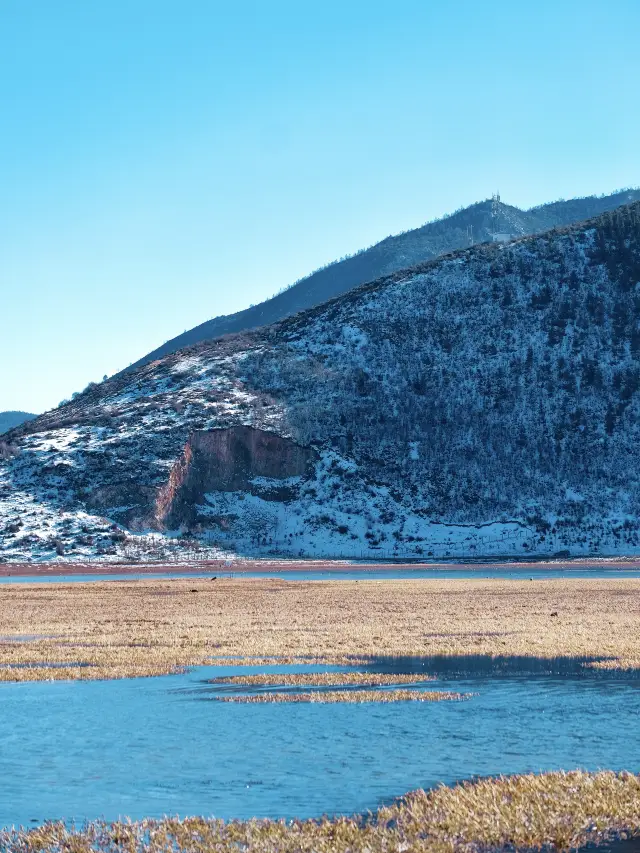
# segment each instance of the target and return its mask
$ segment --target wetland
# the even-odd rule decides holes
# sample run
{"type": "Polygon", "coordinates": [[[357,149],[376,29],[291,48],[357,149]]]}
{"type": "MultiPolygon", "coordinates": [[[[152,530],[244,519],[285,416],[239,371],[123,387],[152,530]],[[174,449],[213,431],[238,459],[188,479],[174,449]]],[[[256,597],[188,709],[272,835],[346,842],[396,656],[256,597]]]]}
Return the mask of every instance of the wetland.
{"type": "Polygon", "coordinates": [[[0,843],[5,853],[76,851],[80,853],[91,851],[142,853],[176,853],[180,851],[239,851],[330,851],[334,853],[427,851],[434,853],[487,850],[570,850],[601,845],[602,852],[615,850],[636,853],[640,822],[640,779],[630,774],[570,772],[483,780],[428,792],[417,790],[372,814],[335,819],[280,821],[254,819],[228,822],[203,817],[148,819],[134,823],[94,821],[79,829],[56,822],[27,832],[11,830],[0,833],[0,843]]]}
{"type": "Polygon", "coordinates": [[[458,849],[502,839],[597,843],[637,831],[629,803],[637,796],[635,776],[557,774],[564,769],[637,771],[640,764],[639,580],[586,578],[521,580],[499,578],[294,581],[270,578],[191,578],[3,585],[0,591],[0,826],[42,827],[30,835],[7,833],[2,850],[89,849],[119,850],[115,840],[124,832],[132,850],[179,850],[187,832],[202,838],[202,849],[230,849],[248,833],[257,849],[458,849]],[[535,808],[529,835],[499,816],[452,830],[456,805],[470,800],[511,783],[510,797],[555,798],[576,813],[544,823],[535,808]],[[454,787],[462,780],[534,773],[518,783],[499,779],[471,789],[454,787]],[[592,822],[585,825],[582,802],[596,785],[592,822]],[[418,812],[431,822],[427,835],[405,822],[418,812]],[[137,822],[124,831],[109,824],[126,816],[137,822]],[[435,795],[448,804],[434,825],[435,795]],[[604,789],[622,797],[613,814],[604,789]],[[186,821],[165,820],[166,815],[202,815],[186,821]],[[49,847],[38,847],[46,829],[49,847]],[[64,821],[56,830],[47,821],[64,821]]]}
{"type": "Polygon", "coordinates": [[[632,669],[640,665],[640,579],[506,580],[502,579],[287,581],[279,579],[198,579],[190,578],[59,584],[7,584],[0,586],[0,635],[6,639],[0,642],[0,680],[99,679],[169,674],[183,667],[235,661],[352,663],[369,658],[479,655],[534,658],[588,658],[592,667],[632,669]]]}

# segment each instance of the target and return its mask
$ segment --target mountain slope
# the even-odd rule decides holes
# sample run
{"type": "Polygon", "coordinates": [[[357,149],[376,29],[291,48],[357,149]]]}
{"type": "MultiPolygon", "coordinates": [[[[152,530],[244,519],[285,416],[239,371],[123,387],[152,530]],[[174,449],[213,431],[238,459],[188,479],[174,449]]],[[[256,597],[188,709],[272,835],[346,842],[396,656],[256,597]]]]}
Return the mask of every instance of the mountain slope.
{"type": "Polygon", "coordinates": [[[132,365],[129,370],[195,343],[277,322],[285,317],[322,303],[366,282],[469,245],[471,233],[476,243],[492,240],[493,231],[518,236],[532,234],[581,221],[640,198],[640,190],[627,190],[602,197],[590,197],[555,202],[525,211],[500,202],[495,205],[490,201],[481,202],[443,218],[402,234],[389,237],[362,252],[316,271],[270,299],[235,314],[214,318],[170,340],[132,365]]]}
{"type": "Polygon", "coordinates": [[[71,402],[7,434],[0,471],[0,534],[5,557],[99,554],[152,545],[143,531],[157,531],[157,536],[181,530],[210,543],[245,554],[392,556],[521,555],[527,553],[636,553],[639,549],[640,476],[636,462],[640,427],[640,202],[578,225],[505,244],[484,244],[390,275],[273,326],[189,348],[90,389],[71,402]]]}
{"type": "Polygon", "coordinates": [[[26,421],[31,420],[37,417],[37,415],[19,411],[8,411],[4,412],[0,412],[0,434],[4,433],[13,428],[26,421]]]}

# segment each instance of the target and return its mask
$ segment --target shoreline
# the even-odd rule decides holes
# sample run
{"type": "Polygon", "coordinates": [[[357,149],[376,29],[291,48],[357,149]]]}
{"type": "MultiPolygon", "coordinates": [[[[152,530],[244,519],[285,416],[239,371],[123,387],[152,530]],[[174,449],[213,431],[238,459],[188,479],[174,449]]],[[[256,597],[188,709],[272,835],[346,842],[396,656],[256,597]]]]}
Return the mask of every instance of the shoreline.
{"type": "Polygon", "coordinates": [[[634,850],[640,834],[640,778],[629,772],[572,770],[477,778],[447,786],[410,792],[365,814],[287,821],[270,818],[228,821],[198,816],[116,821],[88,820],[80,828],[58,820],[39,827],[3,828],[0,835],[3,850],[13,853],[29,850],[105,850],[126,849],[135,853],[163,853],[168,849],[181,853],[194,850],[235,853],[238,849],[280,853],[304,850],[329,850],[339,853],[367,850],[373,853],[386,853],[393,850],[449,851],[500,850],[568,850],[587,851],[634,850]],[[531,817],[523,822],[523,813],[531,817]]]}
{"type": "Polygon", "coordinates": [[[228,574],[307,572],[326,572],[343,573],[401,571],[409,573],[416,571],[474,571],[481,572],[485,570],[510,571],[526,571],[570,570],[590,567],[618,571],[640,569],[640,557],[597,557],[553,558],[537,560],[497,560],[405,562],[373,562],[321,559],[269,559],[213,560],[191,561],[187,563],[94,563],[90,562],[18,563],[0,563],[0,577],[21,577],[91,575],[157,575],[172,574],[176,575],[213,572],[228,574]]]}

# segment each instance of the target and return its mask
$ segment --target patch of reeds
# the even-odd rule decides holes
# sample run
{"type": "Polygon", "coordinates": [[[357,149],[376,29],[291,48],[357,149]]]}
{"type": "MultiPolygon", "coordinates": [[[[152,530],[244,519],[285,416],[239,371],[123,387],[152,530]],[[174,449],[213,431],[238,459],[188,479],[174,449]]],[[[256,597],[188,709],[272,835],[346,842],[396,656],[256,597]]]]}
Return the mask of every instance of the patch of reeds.
{"type": "Polygon", "coordinates": [[[0,833],[0,849],[5,853],[90,853],[115,853],[122,851],[129,853],[256,853],[400,853],[475,853],[494,850],[568,850],[620,839],[640,833],[640,777],[627,773],[600,772],[593,774],[576,771],[489,779],[409,794],[393,805],[380,808],[376,814],[332,819],[280,821],[269,820],[225,821],[198,817],[111,823],[93,822],[78,830],[56,822],[29,830],[8,830],[0,833]]]}
{"type": "Polygon", "coordinates": [[[613,658],[602,660],[587,662],[583,665],[588,669],[608,671],[627,671],[640,670],[640,655],[634,659],[630,657],[625,659],[613,658]]]}
{"type": "Polygon", "coordinates": [[[390,822],[409,838],[424,836],[442,840],[476,842],[493,849],[515,848],[568,850],[640,832],[640,777],[629,773],[600,772],[595,774],[575,771],[536,775],[532,774],[464,783],[453,788],[441,787],[431,792],[417,791],[407,795],[399,806],[380,809],[377,816],[378,823],[390,822]]]}
{"type": "Polygon", "coordinates": [[[319,672],[317,673],[267,673],[221,677],[209,680],[213,684],[218,684],[256,686],[268,686],[272,685],[287,686],[312,686],[357,685],[363,687],[373,687],[385,685],[419,683],[434,680],[433,676],[422,674],[399,674],[355,672],[319,672]]]}
{"type": "Polygon", "coordinates": [[[208,665],[260,666],[303,665],[324,665],[328,664],[352,666],[369,665],[373,661],[371,656],[334,653],[321,655],[291,655],[287,654],[266,656],[211,656],[207,661],[208,665]]]}
{"type": "Polygon", "coordinates": [[[394,690],[354,690],[318,691],[302,693],[284,692],[268,692],[256,694],[236,695],[223,695],[212,697],[214,701],[251,704],[272,703],[365,703],[369,702],[386,703],[411,701],[416,702],[458,701],[470,698],[471,694],[464,694],[446,691],[425,691],[406,689],[396,689],[394,690]]]}

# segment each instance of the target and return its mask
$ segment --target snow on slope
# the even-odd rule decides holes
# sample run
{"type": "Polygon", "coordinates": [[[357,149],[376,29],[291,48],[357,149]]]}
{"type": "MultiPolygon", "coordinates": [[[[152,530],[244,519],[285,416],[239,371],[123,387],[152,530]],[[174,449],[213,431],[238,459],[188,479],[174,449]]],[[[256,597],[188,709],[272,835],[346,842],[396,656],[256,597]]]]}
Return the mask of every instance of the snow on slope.
{"type": "Polygon", "coordinates": [[[635,464],[640,426],[640,203],[574,227],[500,245],[482,245],[392,275],[270,327],[183,350],[93,388],[70,403],[8,434],[0,469],[0,554],[7,558],[113,556],[137,542],[140,550],[163,535],[193,537],[217,550],[257,555],[388,557],[520,556],[533,553],[611,554],[639,552],[640,478],[635,464]],[[27,530],[13,530],[25,506],[33,515],[27,530]]]}

